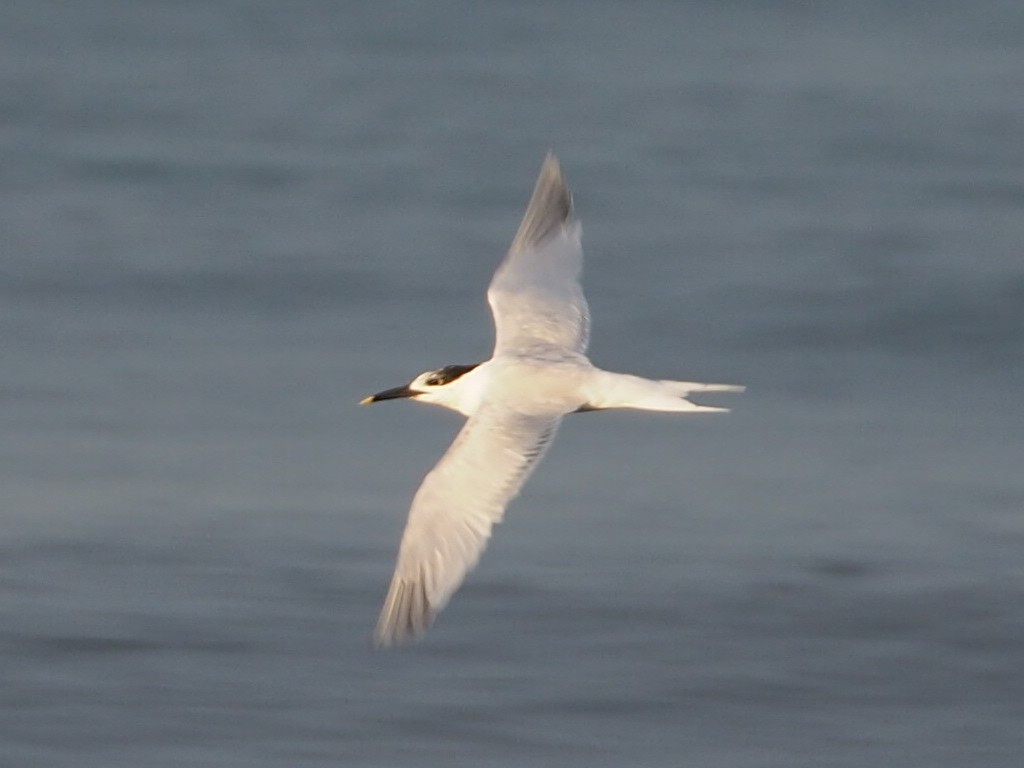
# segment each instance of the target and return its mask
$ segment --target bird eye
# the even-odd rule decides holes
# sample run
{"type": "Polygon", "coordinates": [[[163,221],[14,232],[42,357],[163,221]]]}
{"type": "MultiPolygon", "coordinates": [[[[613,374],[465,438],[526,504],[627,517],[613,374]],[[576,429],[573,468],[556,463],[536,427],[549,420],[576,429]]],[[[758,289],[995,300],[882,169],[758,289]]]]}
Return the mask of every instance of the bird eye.
{"type": "Polygon", "coordinates": [[[439,378],[435,376],[432,376],[426,379],[425,384],[429,386],[437,386],[440,382],[439,378]]]}

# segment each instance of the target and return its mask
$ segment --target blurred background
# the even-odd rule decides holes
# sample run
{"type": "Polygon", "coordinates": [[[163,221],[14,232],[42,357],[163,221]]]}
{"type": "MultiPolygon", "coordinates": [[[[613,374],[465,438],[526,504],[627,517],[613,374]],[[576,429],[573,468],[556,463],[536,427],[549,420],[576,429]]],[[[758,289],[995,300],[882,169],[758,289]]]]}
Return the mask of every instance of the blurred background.
{"type": "Polygon", "coordinates": [[[1018,1],[970,3],[636,2],[398,3],[7,0],[0,9],[0,735],[4,766],[704,766],[807,768],[1019,766],[1024,746],[1024,9],[1018,1]],[[402,652],[374,653],[369,642],[412,494],[460,425],[457,415],[399,403],[359,409],[359,398],[440,365],[487,359],[493,335],[483,293],[517,226],[545,152],[558,152],[582,218],[595,364],[650,376],[746,383],[729,416],[680,418],[630,412],[571,417],[474,573],[422,643],[402,652]]]}

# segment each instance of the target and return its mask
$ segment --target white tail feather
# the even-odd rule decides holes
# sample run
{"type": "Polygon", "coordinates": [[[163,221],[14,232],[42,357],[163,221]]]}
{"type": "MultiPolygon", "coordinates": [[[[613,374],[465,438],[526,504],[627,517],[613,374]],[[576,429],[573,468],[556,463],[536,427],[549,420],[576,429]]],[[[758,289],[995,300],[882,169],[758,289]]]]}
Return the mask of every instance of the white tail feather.
{"type": "Polygon", "coordinates": [[[677,394],[684,397],[695,392],[717,392],[740,393],[744,392],[747,387],[740,385],[713,383],[687,382],[683,381],[661,380],[659,383],[671,388],[677,394]]]}
{"type": "Polygon", "coordinates": [[[582,409],[589,410],[619,408],[671,412],[728,412],[727,408],[699,405],[685,399],[689,394],[699,392],[742,392],[746,388],[737,385],[719,384],[665,380],[651,380],[631,375],[602,371],[588,383],[587,390],[588,401],[582,409]]]}

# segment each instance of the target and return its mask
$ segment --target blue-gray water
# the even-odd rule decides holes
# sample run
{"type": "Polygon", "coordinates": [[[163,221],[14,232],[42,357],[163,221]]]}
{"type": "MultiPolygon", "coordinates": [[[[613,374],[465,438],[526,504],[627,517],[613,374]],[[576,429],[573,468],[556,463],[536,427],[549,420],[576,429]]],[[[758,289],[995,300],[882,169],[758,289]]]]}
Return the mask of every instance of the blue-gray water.
{"type": "Polygon", "coordinates": [[[8,0],[0,17],[0,766],[95,766],[363,766],[1019,767],[1024,753],[1024,16],[1020,2],[860,3],[845,12],[807,3],[644,3],[376,4],[8,0]],[[421,645],[398,653],[374,653],[369,641],[412,493],[460,424],[455,415],[404,404],[357,408],[359,398],[431,367],[487,357],[492,333],[482,294],[517,225],[544,152],[559,153],[583,223],[596,364],[650,375],[747,383],[730,416],[689,418],[620,412],[571,417],[474,573],[421,645]]]}

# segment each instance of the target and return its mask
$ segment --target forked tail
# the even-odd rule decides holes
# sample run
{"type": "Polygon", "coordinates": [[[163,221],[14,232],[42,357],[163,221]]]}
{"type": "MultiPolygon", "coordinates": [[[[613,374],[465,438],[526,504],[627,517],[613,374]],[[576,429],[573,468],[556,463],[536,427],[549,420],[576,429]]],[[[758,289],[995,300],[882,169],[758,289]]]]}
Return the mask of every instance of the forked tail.
{"type": "Polygon", "coordinates": [[[745,390],[744,386],[736,385],[665,380],[651,380],[636,376],[605,371],[597,371],[587,387],[588,402],[579,410],[594,410],[618,408],[670,412],[688,412],[692,413],[727,412],[728,408],[699,405],[687,399],[691,394],[710,392],[739,393],[745,390]]]}

